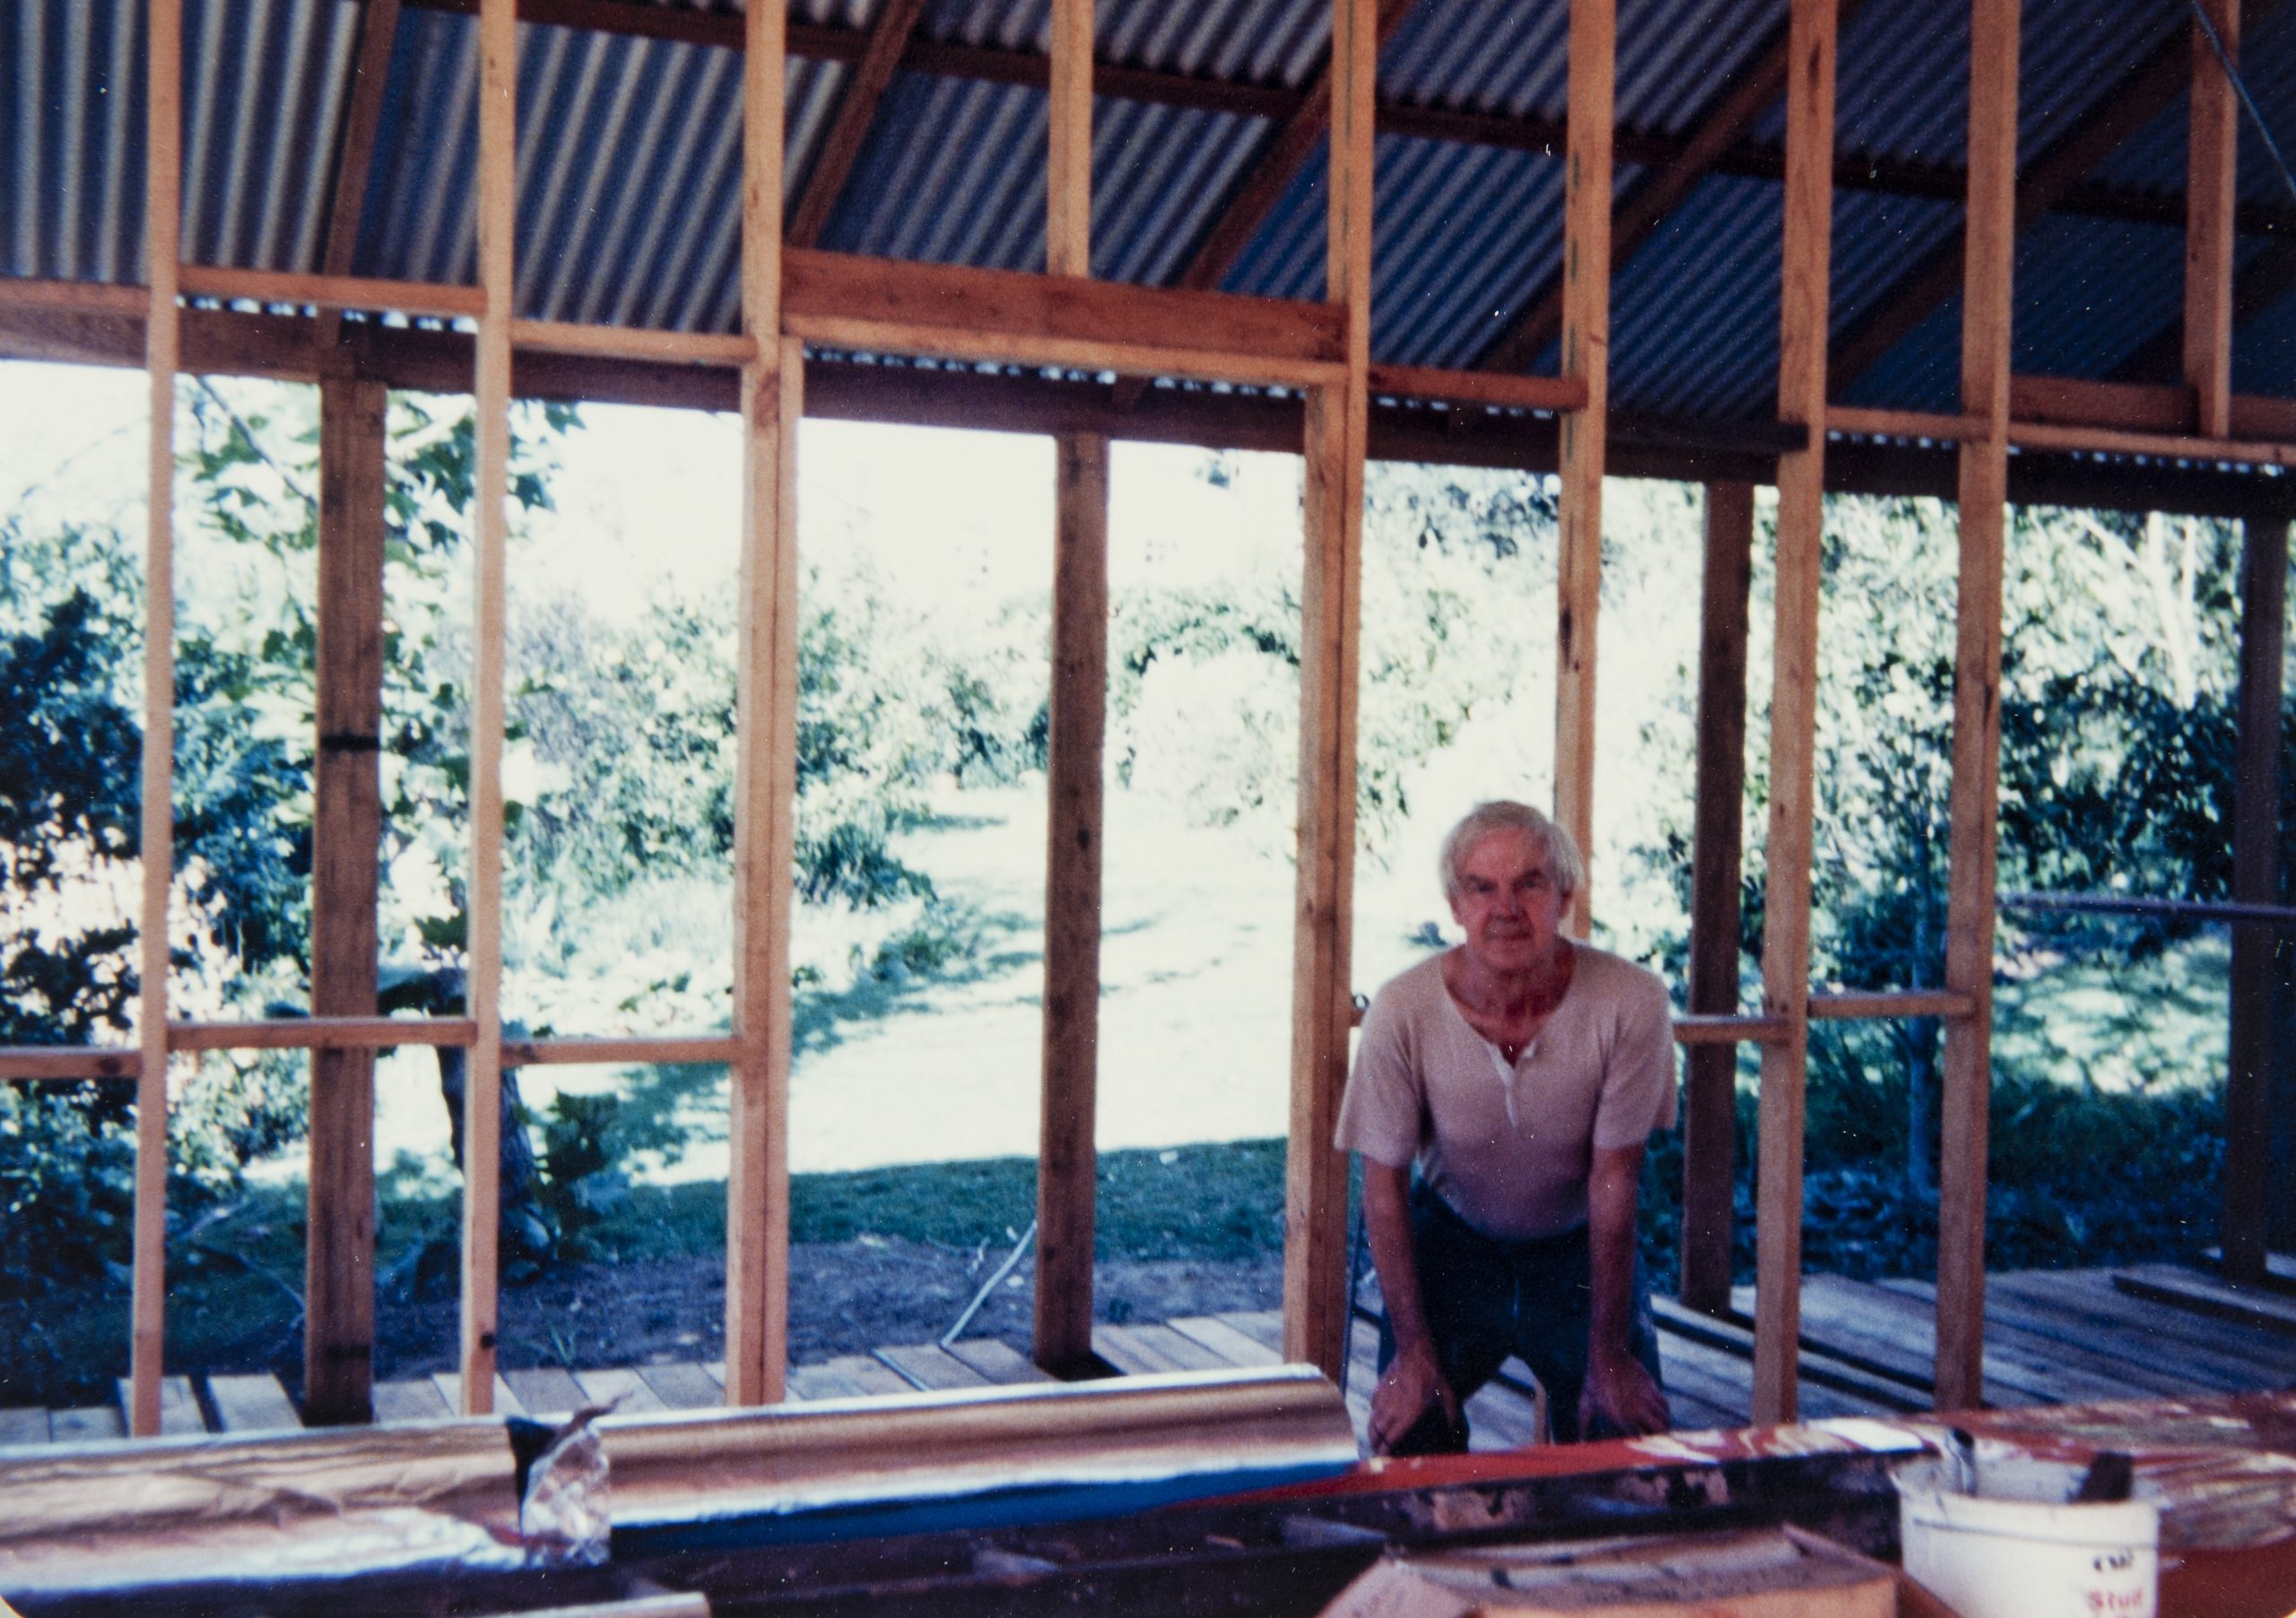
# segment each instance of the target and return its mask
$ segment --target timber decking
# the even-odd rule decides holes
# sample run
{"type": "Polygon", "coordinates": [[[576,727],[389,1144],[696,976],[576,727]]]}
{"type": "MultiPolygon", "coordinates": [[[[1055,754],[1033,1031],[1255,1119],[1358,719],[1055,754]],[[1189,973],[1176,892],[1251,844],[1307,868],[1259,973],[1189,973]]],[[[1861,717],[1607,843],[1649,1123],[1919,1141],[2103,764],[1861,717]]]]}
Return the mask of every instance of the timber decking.
{"type": "MultiPolygon", "coordinates": [[[[2296,1308],[2284,1286],[2240,1287],[2201,1272],[2151,1264],[2121,1268],[1995,1274],[1988,1280],[1983,1364],[1988,1404],[2012,1405],[2200,1396],[2296,1386],[2296,1308]]],[[[1858,1282],[1816,1274],[1803,1277],[1800,1401],[1804,1418],[1905,1415],[1931,1408],[1935,1286],[1922,1280],[1858,1282]]],[[[894,1345],[789,1369],[789,1396],[798,1403],[1051,1380],[1009,1344],[980,1337],[954,1343],[894,1345]]],[[[1739,1287],[1727,1317],[1701,1316],[1667,1300],[1654,1300],[1669,1397],[1678,1430],[1741,1427],[1750,1421],[1753,1289],[1739,1287]]],[[[557,1367],[504,1370],[495,1383],[497,1414],[553,1415],[583,1405],[615,1404],[625,1414],[718,1406],[725,1401],[722,1364],[688,1362],[570,1371],[557,1367]]],[[[1280,1361],[1281,1317],[1259,1310],[1093,1327],[1094,1351],[1118,1375],[1267,1366],[1280,1361]]],[[[274,1377],[221,1374],[162,1379],[163,1433],[247,1433],[299,1426],[297,1409],[274,1377]]],[[[1478,1449],[1533,1443],[1544,1428],[1535,1383],[1518,1361],[1467,1403],[1478,1449]]],[[[118,1438],[125,1432],[119,1406],[0,1409],[0,1447],[118,1438]]],[[[452,1372],[376,1384],[373,1406],[378,1422],[444,1420],[453,1414],[459,1383],[452,1372]]],[[[1377,1321],[1361,1315],[1352,1325],[1345,1398],[1361,1434],[1376,1359],[1377,1321]]]]}

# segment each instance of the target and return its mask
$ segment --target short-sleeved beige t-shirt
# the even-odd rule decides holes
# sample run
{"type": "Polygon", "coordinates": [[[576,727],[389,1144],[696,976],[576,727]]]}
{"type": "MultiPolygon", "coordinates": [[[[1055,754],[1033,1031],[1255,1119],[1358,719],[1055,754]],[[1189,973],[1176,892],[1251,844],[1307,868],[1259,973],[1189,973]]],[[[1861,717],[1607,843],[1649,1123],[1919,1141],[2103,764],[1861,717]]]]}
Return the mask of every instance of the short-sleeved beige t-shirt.
{"type": "Polygon", "coordinates": [[[1393,1169],[1416,1163],[1431,1187],[1465,1221],[1491,1236],[1519,1240],[1561,1234],[1586,1223],[1592,1151],[1639,1144],[1654,1128],[1673,1127],[1677,1109],[1671,1010],[1665,985],[1656,974],[1610,953],[1574,941],[1575,971],[1563,999],[1510,1070],[1498,1048],[1474,1031],[1444,985],[1440,955],[1402,972],[1379,991],[1367,1014],[1338,1122],[1335,1144],[1393,1169]]]}

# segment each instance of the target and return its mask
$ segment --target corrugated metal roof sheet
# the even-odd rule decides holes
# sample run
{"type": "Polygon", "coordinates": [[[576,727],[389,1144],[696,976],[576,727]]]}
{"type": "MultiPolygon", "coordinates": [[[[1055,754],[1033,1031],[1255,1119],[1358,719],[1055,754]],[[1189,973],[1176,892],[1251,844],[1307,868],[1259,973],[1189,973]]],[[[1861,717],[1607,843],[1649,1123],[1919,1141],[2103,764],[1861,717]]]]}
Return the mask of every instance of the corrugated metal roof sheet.
{"type": "Polygon", "coordinates": [[[1711,177],[1699,187],[1655,239],[1613,278],[1611,336],[1611,396],[1618,405],[1670,413],[1730,416],[1773,414],[1777,397],[1782,209],[1779,187],[1745,179],[1711,177]]]}
{"type": "Polygon", "coordinates": [[[0,0],[0,264],[13,276],[135,283],[145,278],[142,225],[145,86],[143,19],[140,7],[79,4],[74,0],[0,0]]]}
{"type": "MultiPolygon", "coordinates": [[[[521,25],[517,308],[543,318],[731,330],[738,308],[739,53],[718,47],[521,25]]],[[[360,13],[358,0],[187,0],[186,251],[198,262],[307,270],[318,266],[360,13]]],[[[0,0],[0,267],[13,275],[131,282],[141,278],[142,28],[137,0],[0,0]]],[[[1383,135],[1377,144],[1373,353],[1383,361],[1471,364],[1551,278],[1560,254],[1560,162],[1539,153],[1383,135]]],[[[829,247],[949,263],[1033,268],[1043,255],[1044,95],[1022,84],[898,75],[823,238],[829,247]]],[[[1778,193],[1772,181],[1710,176],[1615,275],[1613,395],[1623,404],[1683,413],[1766,413],[1775,385],[1778,193]]],[[[411,4],[402,14],[352,270],[370,276],[468,283],[474,276],[475,70],[472,19],[411,4]]],[[[1268,118],[1101,97],[1095,132],[1095,273],[1153,283],[1175,277],[1275,133],[1268,118]]],[[[2172,227],[2055,218],[2027,231],[2018,248],[2018,364],[2074,375],[2106,375],[2175,321],[2181,274],[2172,227]]],[[[1381,94],[1411,104],[1555,119],[1564,111],[1568,0],[1419,0],[1382,57],[1381,94]]],[[[1866,3],[1846,32],[1839,74],[1839,149],[1954,164],[1965,142],[1967,30],[1963,7],[1866,3]]],[[[1098,48],[1113,63],[1260,86],[1306,86],[1328,51],[1328,0],[1100,0],[1098,48]]],[[[1617,103],[1622,123],[1649,135],[1688,132],[1776,33],[1786,0],[1622,0],[1617,103]]],[[[2180,0],[2026,0],[2020,143],[2028,158],[2077,125],[2134,63],[2187,26],[2180,0]]],[[[1836,199],[1832,318],[1837,334],[1859,322],[1959,222],[1956,204],[1845,189],[1836,199]]],[[[1323,291],[1323,154],[1301,169],[1223,280],[1230,290],[1310,299],[1323,291]]],[[[1951,407],[1959,326],[1943,307],[1848,390],[1856,402],[1951,407]]],[[[920,28],[928,39],[1021,52],[1043,48],[1051,0],[933,0],[920,28]]],[[[793,58],[788,74],[788,174],[803,181],[851,77],[843,63],[793,58]]],[[[2124,145],[2097,178],[2135,192],[2172,196],[2182,187],[2183,114],[2171,109],[2124,145]]],[[[2268,117],[2296,144],[2296,13],[2252,29],[2244,63],[2268,117]]],[[[2238,361],[2243,387],[2296,387],[2296,314],[2283,306],[2243,328],[2238,361]]],[[[789,0],[793,20],[859,32],[883,0],[789,0]]],[[[2253,202],[2283,202],[2285,192],[2244,132],[2240,189],[2253,202]]],[[[651,0],[665,8],[735,15],[737,0],[651,0]]]]}

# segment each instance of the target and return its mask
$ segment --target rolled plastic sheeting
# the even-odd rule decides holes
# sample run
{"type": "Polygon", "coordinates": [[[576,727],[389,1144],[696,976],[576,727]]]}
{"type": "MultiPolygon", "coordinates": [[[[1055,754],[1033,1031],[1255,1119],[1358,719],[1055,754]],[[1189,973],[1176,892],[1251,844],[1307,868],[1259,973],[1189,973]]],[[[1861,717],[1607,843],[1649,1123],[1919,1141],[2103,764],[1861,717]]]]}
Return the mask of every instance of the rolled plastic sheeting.
{"type": "MultiPolygon", "coordinates": [[[[671,1549],[969,1527],[1119,1514],[1155,1505],[1328,1475],[1356,1464],[1354,1433],[1338,1390],[1309,1367],[1248,1372],[1197,1372],[744,1410],[699,1411],[602,1420],[616,1558],[671,1549]]],[[[515,1460],[501,1422],[473,1419],[393,1427],[19,1450],[0,1454],[0,1593],[340,1576],[435,1565],[476,1569],[521,1565],[515,1460]]]]}
{"type": "Polygon", "coordinates": [[[191,1569],[223,1579],[305,1577],[430,1565],[519,1566],[526,1553],[517,1541],[516,1465],[500,1421],[472,1419],[379,1428],[325,1429],[242,1438],[203,1437],[28,1448],[0,1451],[0,1593],[128,1588],[181,1580],[191,1569]]]}

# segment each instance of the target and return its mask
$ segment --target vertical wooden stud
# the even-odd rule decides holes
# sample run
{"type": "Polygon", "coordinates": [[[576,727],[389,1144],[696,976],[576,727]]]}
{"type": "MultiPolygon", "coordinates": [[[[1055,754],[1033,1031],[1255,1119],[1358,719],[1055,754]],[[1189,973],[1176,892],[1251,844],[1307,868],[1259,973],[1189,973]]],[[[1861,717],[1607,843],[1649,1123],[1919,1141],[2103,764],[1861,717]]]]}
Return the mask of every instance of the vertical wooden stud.
{"type": "Polygon", "coordinates": [[[2005,529],[2013,257],[2014,246],[2020,18],[2018,0],[1972,0],[1970,159],[1962,344],[1961,413],[1984,424],[1960,447],[1960,557],[1945,982],[1948,988],[1969,996],[1973,1010],[1945,1026],[1940,1107],[1940,1218],[1935,1387],[1939,1409],[1973,1409],[1981,1399],[1997,797],[2003,552],[2005,529]]]}
{"type": "Polygon", "coordinates": [[[1774,660],[1762,972],[1764,1013],[1786,1021],[1785,1036],[1762,1047],[1758,1126],[1757,1302],[1751,1414],[1757,1423],[1791,1421],[1796,1413],[1805,1071],[1806,1067],[1815,711],[1823,516],[1824,433],[1838,13],[1835,0],[1793,0],[1790,14],[1781,281],[1780,418],[1811,429],[1806,448],[1779,456],[1776,544],[1774,660]]]}
{"type": "Polygon", "coordinates": [[[169,1146],[168,1106],[169,922],[172,870],[173,638],[175,615],[172,541],[174,390],[178,355],[181,85],[180,0],[148,0],[146,252],[149,292],[146,356],[149,412],[144,733],[141,758],[140,844],[143,877],[140,905],[136,1161],[132,1269],[129,1431],[138,1437],[159,1433],[165,1321],[165,1205],[169,1146]]]}
{"type": "MultiPolygon", "coordinates": [[[[1748,621],[1754,494],[1750,483],[1710,483],[1706,489],[1689,984],[1689,1009],[1695,1013],[1730,1013],[1737,1011],[1748,621]]],[[[1684,1305],[1716,1316],[1728,1312],[1731,1284],[1737,1048],[1730,1045],[1700,1045],[1687,1052],[1680,1295],[1684,1305]]]]}
{"type": "MultiPolygon", "coordinates": [[[[372,1016],[376,1011],[380,814],[379,746],[382,715],[387,389],[378,382],[330,378],[320,384],[320,501],[317,554],[317,726],[311,947],[312,1012],[317,1016],[372,1016]]],[[[374,1051],[325,1050],[312,1052],[305,1332],[305,1419],[314,1425],[370,1420],[374,1327],[374,1051]]]]}
{"type": "Polygon", "coordinates": [[[1047,268],[1051,274],[1084,277],[1091,274],[1090,257],[1095,13],[1093,0],[1054,0],[1049,72],[1047,268]]]}
{"type": "MultiPolygon", "coordinates": [[[[1561,421],[1555,793],[1556,820],[1571,833],[1591,866],[1594,851],[1594,774],[1596,764],[1596,632],[1600,595],[1602,497],[1605,464],[1615,50],[1615,0],[1570,0],[1562,295],[1561,374],[1586,382],[1587,404],[1561,421]]],[[[1571,900],[1567,928],[1584,936],[1591,918],[1590,883],[1582,883],[1571,900]]]]}
{"type": "MultiPolygon", "coordinates": [[[[2238,903],[2280,904],[2281,748],[2289,522],[2276,515],[2248,519],[2244,527],[2240,678],[2235,796],[2233,898],[2238,903]]],[[[2275,936],[2267,926],[2246,925],[2233,927],[2230,987],[2230,1044],[2225,1108],[2227,1139],[2221,1248],[2225,1272],[2235,1280],[2261,1283],[2268,1269],[2267,1190],[2271,1170],[2270,1094],[2275,936]]]]}
{"type": "MultiPolygon", "coordinates": [[[[2232,298],[2237,157],[2238,109],[2233,87],[2197,20],[2193,25],[2185,277],[2184,375],[2195,396],[2196,428],[2203,436],[2222,439],[2231,437],[2232,298]]],[[[2201,0],[2228,55],[2239,62],[2239,0],[2201,0]]]]}
{"type": "Polygon", "coordinates": [[[741,1051],[731,1074],[726,1342],[726,1400],[735,1406],[777,1403],[784,1396],[788,1303],[788,1087],[791,1057],[789,955],[795,858],[797,590],[796,505],[796,439],[803,402],[803,345],[780,335],[786,17],[783,6],[757,4],[747,8],[744,110],[743,319],[756,348],[743,374],[744,472],[736,783],[735,1028],[741,1051]]]}
{"type": "Polygon", "coordinates": [[[479,272],[483,304],[476,337],[474,405],[477,460],[470,761],[471,866],[467,909],[467,1005],[475,1024],[464,1099],[464,1181],[460,1363],[462,1414],[475,1415],[492,1412],[498,1327],[501,1047],[501,883],[504,821],[501,763],[504,735],[508,518],[517,38],[514,0],[482,0],[478,22],[480,61],[478,229],[479,272]]]}
{"type": "MultiPolygon", "coordinates": [[[[1091,1360],[1096,1179],[1097,1048],[1103,837],[1102,785],[1108,600],[1109,440],[1101,435],[1062,434],[1055,439],[1057,493],[1048,780],[1048,848],[1034,1354],[1039,1364],[1057,1370],[1075,1370],[1091,1360]]],[[[1047,266],[1052,275],[1090,275],[1093,0],[1055,0],[1050,83],[1047,266]]]]}
{"type": "Polygon", "coordinates": [[[1378,12],[1373,0],[1334,0],[1326,296],[1346,314],[1346,378],[1309,392],[1305,430],[1300,795],[1295,921],[1292,1087],[1287,1156],[1283,1346],[1287,1360],[1312,1363],[1335,1378],[1346,1353],[1346,1163],[1332,1144],[1348,1057],[1352,997],[1350,961],[1354,830],[1356,693],[1372,255],[1373,133],[1378,12]]]}
{"type": "Polygon", "coordinates": [[[1057,439],[1057,491],[1048,785],[1048,813],[1042,1093],[1038,1198],[1039,1235],[1034,1329],[1035,1359],[1049,1370],[1069,1370],[1089,1361],[1093,1303],[1096,1149],[1095,1131],[1103,824],[1102,761],[1108,603],[1107,540],[1109,480],[1109,440],[1099,435],[1066,434],[1057,439]]]}

